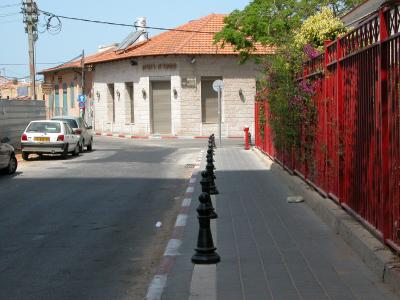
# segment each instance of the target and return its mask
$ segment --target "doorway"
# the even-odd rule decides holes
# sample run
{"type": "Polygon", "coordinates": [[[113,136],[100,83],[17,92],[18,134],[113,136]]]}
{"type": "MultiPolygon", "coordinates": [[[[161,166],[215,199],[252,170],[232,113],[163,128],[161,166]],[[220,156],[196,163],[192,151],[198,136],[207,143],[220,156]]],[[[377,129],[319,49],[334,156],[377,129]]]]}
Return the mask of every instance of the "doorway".
{"type": "Polygon", "coordinates": [[[151,99],[152,133],[155,134],[171,134],[171,85],[170,81],[151,81],[151,90],[152,92],[151,99]]]}

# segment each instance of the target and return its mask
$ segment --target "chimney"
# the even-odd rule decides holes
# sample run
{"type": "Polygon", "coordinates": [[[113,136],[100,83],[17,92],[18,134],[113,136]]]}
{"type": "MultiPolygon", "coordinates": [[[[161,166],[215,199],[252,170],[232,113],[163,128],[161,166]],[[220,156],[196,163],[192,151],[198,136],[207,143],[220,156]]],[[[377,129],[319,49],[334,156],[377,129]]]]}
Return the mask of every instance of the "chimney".
{"type": "Polygon", "coordinates": [[[142,42],[147,40],[148,39],[148,35],[147,28],[145,28],[147,25],[146,18],[144,17],[138,17],[134,24],[134,27],[135,25],[137,31],[142,30],[143,30],[143,32],[137,41],[138,42],[142,42]]]}

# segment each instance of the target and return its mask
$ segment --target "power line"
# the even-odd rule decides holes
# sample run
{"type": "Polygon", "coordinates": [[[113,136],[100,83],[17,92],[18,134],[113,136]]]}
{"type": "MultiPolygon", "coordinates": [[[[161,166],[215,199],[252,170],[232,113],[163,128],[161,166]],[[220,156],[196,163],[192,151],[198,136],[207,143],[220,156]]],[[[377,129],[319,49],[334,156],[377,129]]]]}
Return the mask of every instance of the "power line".
{"type": "MultiPolygon", "coordinates": [[[[29,65],[28,63],[0,63],[0,66],[22,66],[29,65]]],[[[36,62],[36,64],[42,65],[59,64],[65,64],[65,62],[36,62]]]]}
{"type": "Polygon", "coordinates": [[[0,5],[0,8],[5,8],[18,6],[22,5],[20,3],[16,3],[16,4],[0,5]]]}
{"type": "Polygon", "coordinates": [[[174,29],[175,28],[154,27],[150,26],[139,26],[131,24],[119,23],[104,21],[88,19],[73,17],[58,15],[45,11],[39,9],[40,12],[47,16],[51,18],[55,18],[60,19],[60,18],[65,19],[79,21],[94,23],[101,24],[117,26],[130,27],[145,29],[149,29],[167,31],[185,32],[190,33],[216,34],[217,32],[204,31],[196,30],[174,29]]]}
{"type": "Polygon", "coordinates": [[[21,14],[18,12],[16,13],[10,13],[4,14],[0,14],[0,18],[12,16],[21,14]]]}
{"type": "Polygon", "coordinates": [[[6,24],[10,23],[21,22],[21,20],[19,19],[11,19],[13,20],[1,21],[0,24],[6,24]]]}

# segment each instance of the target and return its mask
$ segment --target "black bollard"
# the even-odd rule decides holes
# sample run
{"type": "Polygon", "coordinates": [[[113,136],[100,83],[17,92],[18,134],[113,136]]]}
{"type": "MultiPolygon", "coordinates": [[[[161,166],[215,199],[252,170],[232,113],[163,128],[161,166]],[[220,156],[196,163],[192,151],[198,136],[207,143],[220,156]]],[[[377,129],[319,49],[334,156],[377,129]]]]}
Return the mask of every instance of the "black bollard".
{"type": "Polygon", "coordinates": [[[213,158],[213,150],[212,149],[208,149],[207,152],[206,158],[209,159],[209,158],[213,159],[213,162],[215,162],[215,160],[213,158]]]}
{"type": "Polygon", "coordinates": [[[201,193],[199,197],[200,204],[197,209],[198,214],[199,226],[199,231],[198,235],[197,248],[195,249],[196,253],[192,256],[191,261],[196,264],[215,264],[220,262],[220,256],[216,252],[216,248],[214,247],[212,235],[210,225],[210,217],[209,217],[206,204],[210,195],[206,193],[201,193]]]}
{"type": "MultiPolygon", "coordinates": [[[[208,178],[208,175],[206,171],[202,171],[201,174],[202,178],[200,182],[200,183],[202,187],[202,192],[205,193],[210,194],[210,182],[208,178]]],[[[209,214],[210,219],[214,219],[218,218],[218,216],[212,204],[211,198],[209,196],[209,202],[206,203],[209,214]]]]}
{"type": "Polygon", "coordinates": [[[215,137],[214,133],[213,135],[212,133],[212,143],[214,148],[216,148],[215,137]]]}
{"type": "Polygon", "coordinates": [[[219,194],[219,192],[216,187],[215,182],[216,177],[214,173],[214,169],[215,169],[212,158],[208,158],[207,161],[206,170],[208,174],[208,179],[210,182],[209,186],[210,190],[210,195],[215,195],[219,194]]]}
{"type": "Polygon", "coordinates": [[[213,155],[215,154],[215,152],[214,148],[211,143],[209,143],[208,148],[208,150],[211,150],[213,155]]]}
{"type": "Polygon", "coordinates": [[[208,143],[208,147],[210,148],[214,148],[214,145],[212,140],[209,140],[208,143]]]}

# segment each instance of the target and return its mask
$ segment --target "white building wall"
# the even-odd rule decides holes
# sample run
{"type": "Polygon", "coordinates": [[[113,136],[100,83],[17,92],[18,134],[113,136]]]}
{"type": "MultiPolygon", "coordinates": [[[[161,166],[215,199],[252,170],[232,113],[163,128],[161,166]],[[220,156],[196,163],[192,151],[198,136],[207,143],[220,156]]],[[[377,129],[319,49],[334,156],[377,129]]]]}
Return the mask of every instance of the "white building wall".
{"type": "Polygon", "coordinates": [[[240,66],[236,57],[228,56],[197,56],[195,63],[190,62],[193,57],[187,56],[167,56],[163,57],[136,58],[138,65],[132,66],[130,60],[106,63],[96,65],[94,80],[95,110],[95,122],[96,130],[105,132],[124,133],[135,135],[148,135],[151,131],[151,113],[150,108],[151,80],[171,80],[171,88],[172,135],[203,136],[217,133],[218,124],[203,124],[201,113],[201,77],[208,76],[219,76],[223,77],[225,87],[223,94],[223,119],[223,136],[243,136],[243,127],[248,125],[254,133],[254,101],[256,89],[255,79],[259,72],[256,65],[252,61],[240,66]],[[116,118],[115,125],[107,121],[107,107],[106,103],[107,83],[115,83],[115,93],[120,90],[120,99],[115,95],[116,118]],[[134,82],[134,105],[135,121],[133,125],[126,121],[130,108],[126,104],[125,82],[134,82]],[[181,78],[196,78],[196,87],[191,88],[181,87],[181,78]],[[177,68],[158,68],[158,64],[176,64],[177,68]],[[144,69],[143,65],[155,65],[154,69],[144,69]],[[100,98],[95,97],[97,90],[100,94],[100,98]],[[177,92],[177,97],[174,96],[174,88],[177,92]],[[240,88],[243,92],[243,97],[239,93],[240,88]],[[144,98],[142,90],[147,94],[144,98]]]}

